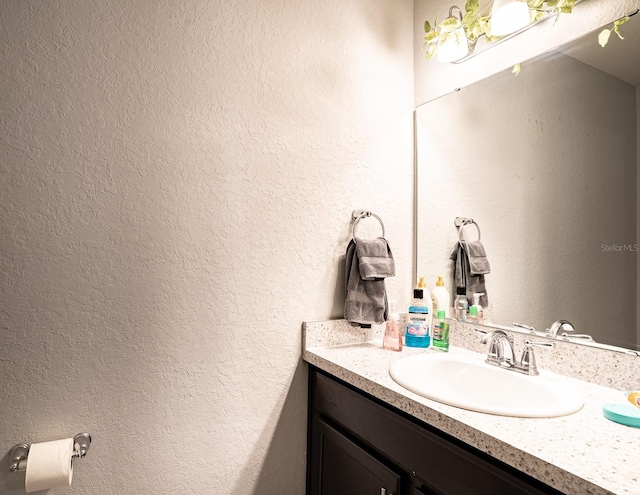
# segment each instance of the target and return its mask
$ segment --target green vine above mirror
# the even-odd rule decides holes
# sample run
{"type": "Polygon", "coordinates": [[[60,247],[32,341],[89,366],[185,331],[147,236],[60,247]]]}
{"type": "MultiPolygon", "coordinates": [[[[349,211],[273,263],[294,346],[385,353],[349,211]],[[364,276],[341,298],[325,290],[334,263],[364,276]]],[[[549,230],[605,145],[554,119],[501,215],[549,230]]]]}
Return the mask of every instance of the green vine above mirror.
{"type": "Polygon", "coordinates": [[[605,47],[609,39],[612,32],[616,33],[620,39],[625,39],[621,34],[619,29],[621,25],[625,23],[630,19],[630,15],[629,15],[617,20],[613,23],[613,27],[610,29],[603,29],[600,33],[598,38],[600,46],[605,47]]]}
{"type": "MultiPolygon", "coordinates": [[[[436,19],[433,25],[427,20],[424,24],[426,53],[424,57],[428,59],[437,56],[441,62],[455,62],[465,58],[473,51],[478,40],[483,36],[488,43],[494,43],[547,17],[556,16],[556,22],[560,15],[572,13],[577,0],[491,0],[481,7],[478,0],[467,0],[464,13],[456,6],[450,7],[448,17],[440,22],[436,19]]],[[[605,29],[600,33],[599,42],[602,47],[606,45],[612,32],[624,39],[619,29],[630,17],[626,16],[614,22],[612,29],[605,29]]]]}

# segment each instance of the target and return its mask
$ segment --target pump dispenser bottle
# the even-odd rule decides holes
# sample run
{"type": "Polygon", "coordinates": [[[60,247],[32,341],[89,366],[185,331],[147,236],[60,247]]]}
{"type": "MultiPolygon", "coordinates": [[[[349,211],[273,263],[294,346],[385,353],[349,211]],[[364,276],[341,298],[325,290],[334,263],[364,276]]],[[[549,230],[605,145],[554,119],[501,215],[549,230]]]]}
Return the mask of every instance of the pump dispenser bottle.
{"type": "Polygon", "coordinates": [[[424,306],[428,307],[429,313],[429,329],[431,330],[433,327],[434,312],[433,305],[433,301],[430,293],[426,287],[425,278],[424,276],[420,276],[417,288],[422,289],[423,291],[423,298],[424,306]]]}
{"type": "Polygon", "coordinates": [[[444,283],[442,276],[438,276],[436,282],[435,287],[431,293],[432,303],[432,315],[438,316],[438,311],[442,310],[445,311],[446,316],[448,317],[450,313],[450,305],[451,297],[449,291],[445,288],[444,283]]]}
{"type": "Polygon", "coordinates": [[[479,302],[480,298],[485,293],[473,293],[474,304],[469,307],[469,312],[468,319],[470,322],[484,324],[483,309],[479,302]]]}
{"type": "Polygon", "coordinates": [[[402,341],[402,335],[399,315],[396,309],[396,301],[389,301],[390,315],[386,323],[385,334],[383,340],[383,348],[386,349],[396,351],[401,351],[403,346],[402,341]]]}

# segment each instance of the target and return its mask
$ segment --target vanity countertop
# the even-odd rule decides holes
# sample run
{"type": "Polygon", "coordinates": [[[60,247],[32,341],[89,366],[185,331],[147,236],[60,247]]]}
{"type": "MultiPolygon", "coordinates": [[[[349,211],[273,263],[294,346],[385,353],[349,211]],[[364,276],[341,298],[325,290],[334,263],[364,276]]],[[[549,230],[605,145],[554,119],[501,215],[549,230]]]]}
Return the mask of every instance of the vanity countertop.
{"type": "MultiPolygon", "coordinates": [[[[555,418],[516,418],[480,413],[442,404],[415,394],[397,384],[389,375],[388,369],[395,360],[418,353],[439,353],[431,349],[404,348],[402,352],[382,350],[381,341],[376,339],[375,329],[367,335],[359,335],[360,342],[344,343],[333,329],[326,331],[331,322],[305,323],[303,360],[400,410],[431,425],[567,494],[619,494],[640,495],[640,428],[627,427],[608,420],[602,415],[602,405],[607,402],[624,402],[622,391],[568,377],[564,378],[584,393],[585,404],[582,410],[572,415],[555,418]]],[[[465,349],[452,347],[451,352],[471,352],[465,349]]],[[[344,323],[336,326],[345,328],[344,323]]]]}

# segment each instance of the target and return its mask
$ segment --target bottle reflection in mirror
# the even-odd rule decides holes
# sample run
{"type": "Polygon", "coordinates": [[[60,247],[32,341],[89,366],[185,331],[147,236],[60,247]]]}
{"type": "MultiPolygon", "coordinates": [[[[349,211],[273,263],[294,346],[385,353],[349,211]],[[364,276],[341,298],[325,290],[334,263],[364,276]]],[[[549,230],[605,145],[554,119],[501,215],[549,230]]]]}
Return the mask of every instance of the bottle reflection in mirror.
{"type": "Polygon", "coordinates": [[[457,290],[457,296],[454,303],[454,318],[460,321],[467,321],[468,303],[466,295],[466,289],[458,287],[457,290]]]}

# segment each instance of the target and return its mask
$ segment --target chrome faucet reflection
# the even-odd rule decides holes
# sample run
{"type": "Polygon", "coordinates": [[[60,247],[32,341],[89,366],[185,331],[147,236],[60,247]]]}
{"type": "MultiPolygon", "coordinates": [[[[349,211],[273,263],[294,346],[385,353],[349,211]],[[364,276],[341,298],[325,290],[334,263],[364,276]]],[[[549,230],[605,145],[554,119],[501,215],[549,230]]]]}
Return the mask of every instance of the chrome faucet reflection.
{"type": "Polygon", "coordinates": [[[554,322],[546,331],[547,337],[554,339],[561,339],[567,341],[577,340],[588,341],[595,341],[590,335],[586,334],[566,333],[569,332],[575,332],[575,327],[567,320],[560,319],[554,322]],[[565,330],[564,332],[560,333],[561,330],[565,330]]]}
{"type": "Polygon", "coordinates": [[[560,319],[554,322],[546,331],[549,337],[553,339],[556,339],[560,330],[564,329],[571,332],[575,331],[575,329],[571,323],[567,320],[560,319]]]}
{"type": "Polygon", "coordinates": [[[482,344],[488,344],[489,348],[485,363],[501,367],[506,369],[533,376],[539,374],[533,347],[540,347],[553,348],[555,344],[546,342],[534,342],[527,340],[520,360],[515,360],[515,355],[513,337],[501,330],[495,330],[488,332],[482,330],[476,329],[477,332],[484,334],[482,340],[482,344]]]}

